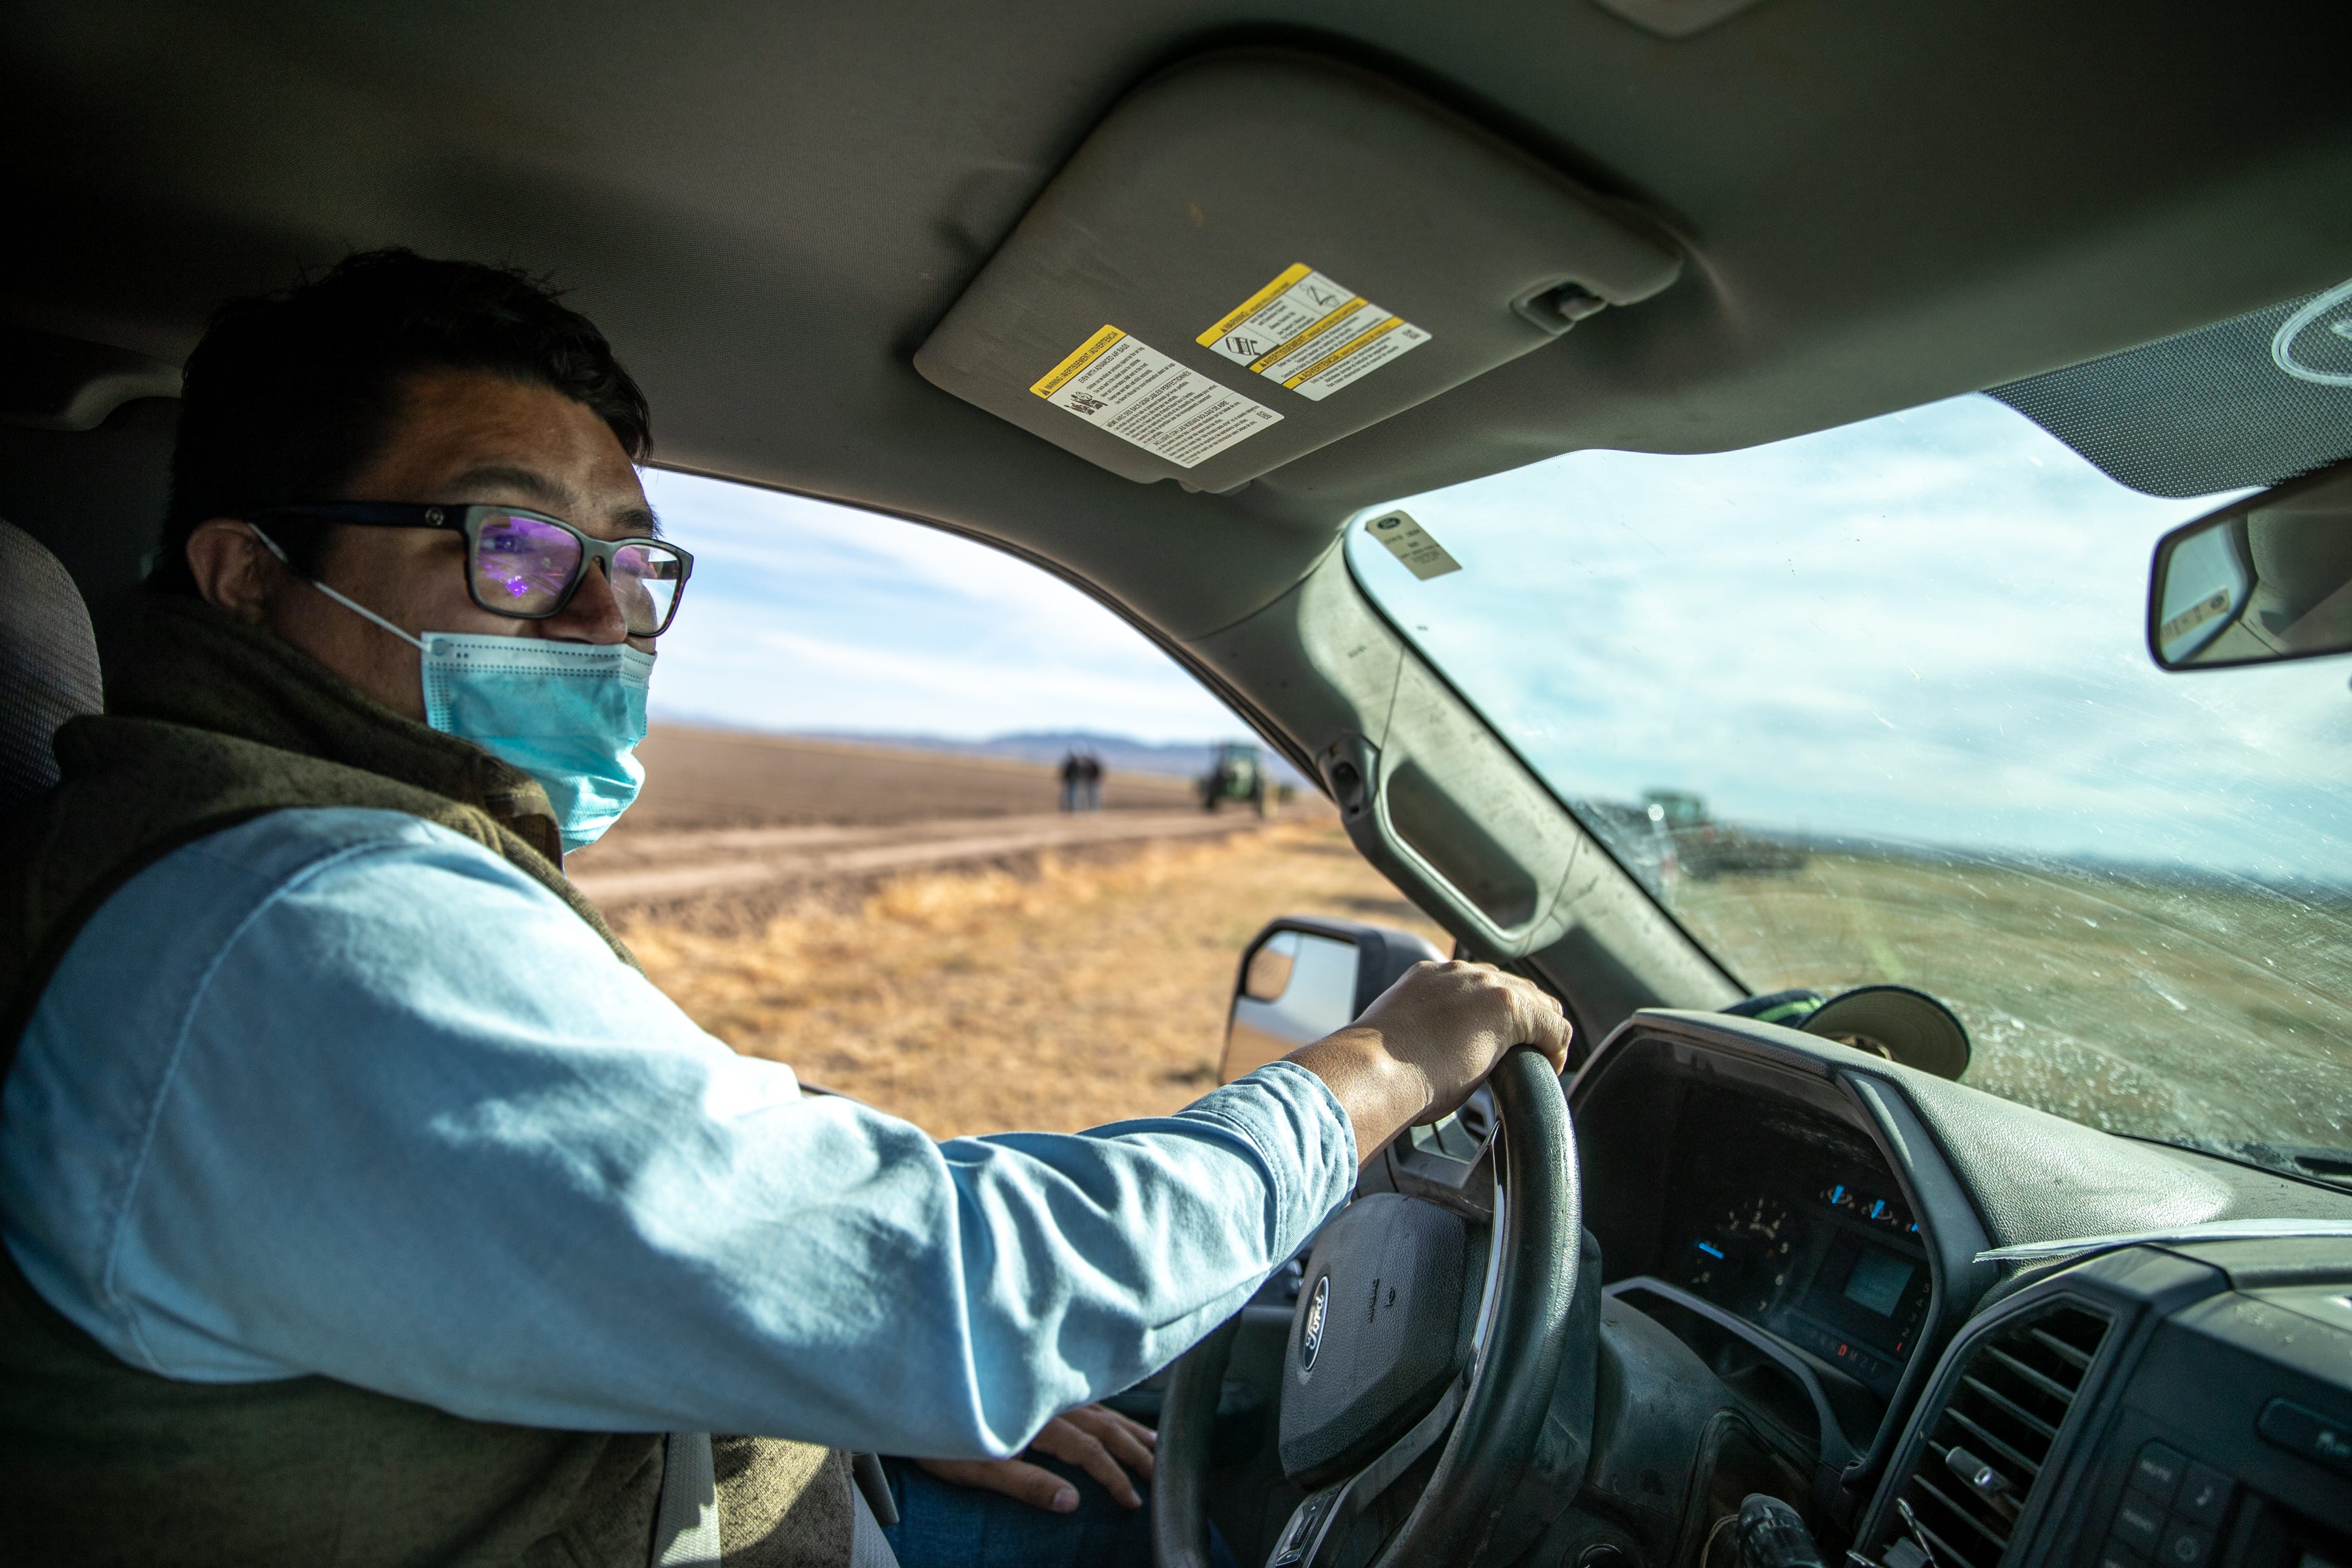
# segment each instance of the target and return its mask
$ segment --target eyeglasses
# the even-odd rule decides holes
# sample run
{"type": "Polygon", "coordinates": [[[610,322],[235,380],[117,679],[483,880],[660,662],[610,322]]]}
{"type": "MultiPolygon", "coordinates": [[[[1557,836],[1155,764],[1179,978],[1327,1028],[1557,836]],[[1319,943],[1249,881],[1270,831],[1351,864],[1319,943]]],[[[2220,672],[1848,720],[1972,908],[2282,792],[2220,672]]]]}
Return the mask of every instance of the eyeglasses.
{"type": "Polygon", "coordinates": [[[601,562],[632,637],[655,637],[666,630],[673,620],[693,563],[690,553],[661,541],[646,538],[609,541],[592,536],[559,519],[515,508],[476,504],[446,506],[396,503],[340,502],[268,509],[249,521],[314,521],[360,526],[441,529],[460,531],[467,542],[466,577],[472,600],[487,612],[523,619],[546,619],[560,614],[573,597],[592,561],[601,562]]]}

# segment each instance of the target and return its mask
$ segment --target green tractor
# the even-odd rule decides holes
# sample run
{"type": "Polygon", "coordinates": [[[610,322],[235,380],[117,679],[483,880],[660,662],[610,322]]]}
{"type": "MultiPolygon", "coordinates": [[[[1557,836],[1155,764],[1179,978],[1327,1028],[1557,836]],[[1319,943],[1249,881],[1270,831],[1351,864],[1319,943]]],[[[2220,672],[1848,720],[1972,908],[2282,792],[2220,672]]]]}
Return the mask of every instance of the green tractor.
{"type": "Polygon", "coordinates": [[[1217,744],[1209,772],[1198,780],[1203,810],[1215,811],[1227,802],[1251,805],[1262,817],[1269,814],[1275,800],[1276,787],[1269,777],[1262,749],[1255,743],[1234,742],[1217,744]]]}

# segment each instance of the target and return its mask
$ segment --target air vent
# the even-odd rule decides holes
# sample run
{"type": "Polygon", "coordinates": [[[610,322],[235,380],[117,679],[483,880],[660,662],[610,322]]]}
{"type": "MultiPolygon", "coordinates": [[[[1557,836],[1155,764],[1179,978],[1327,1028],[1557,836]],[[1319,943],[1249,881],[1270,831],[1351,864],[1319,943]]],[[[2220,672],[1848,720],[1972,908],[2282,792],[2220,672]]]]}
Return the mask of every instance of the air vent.
{"type": "Polygon", "coordinates": [[[2005,1554],[2012,1530],[2031,1500],[2055,1440],[2110,1324],[2104,1315],[2069,1306],[2032,1315],[1972,1347],[1900,1494],[1894,1517],[1883,1526],[1887,1568],[1910,1568],[1931,1556],[1937,1568],[1996,1568],[2005,1554]]]}

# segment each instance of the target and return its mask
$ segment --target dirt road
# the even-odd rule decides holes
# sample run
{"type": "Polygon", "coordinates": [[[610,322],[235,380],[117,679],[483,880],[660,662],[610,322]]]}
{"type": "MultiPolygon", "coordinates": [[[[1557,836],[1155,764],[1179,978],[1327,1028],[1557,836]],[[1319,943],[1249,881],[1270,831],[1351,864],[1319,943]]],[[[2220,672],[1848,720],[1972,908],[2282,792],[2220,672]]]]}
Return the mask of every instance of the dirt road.
{"type": "Polygon", "coordinates": [[[571,879],[593,901],[608,910],[641,902],[719,893],[768,884],[853,878],[1114,843],[1225,836],[1260,826],[1255,816],[1234,811],[1208,814],[1196,809],[1182,812],[1108,811],[1098,813],[953,817],[881,824],[636,831],[576,858],[571,879]]]}
{"type": "MultiPolygon", "coordinates": [[[[1154,840],[1214,840],[1263,826],[1257,817],[1238,809],[1204,813],[1188,779],[1116,771],[1107,779],[1097,813],[1062,814],[1055,770],[1034,763],[664,723],[639,747],[647,779],[639,801],[604,840],[567,859],[566,872],[593,901],[630,921],[683,918],[705,929],[751,929],[817,888],[839,901],[888,876],[933,868],[1023,868],[1051,853],[1087,859],[1129,853],[1154,840]]],[[[1296,803],[1292,815],[1328,812],[1315,799],[1296,803]]]]}

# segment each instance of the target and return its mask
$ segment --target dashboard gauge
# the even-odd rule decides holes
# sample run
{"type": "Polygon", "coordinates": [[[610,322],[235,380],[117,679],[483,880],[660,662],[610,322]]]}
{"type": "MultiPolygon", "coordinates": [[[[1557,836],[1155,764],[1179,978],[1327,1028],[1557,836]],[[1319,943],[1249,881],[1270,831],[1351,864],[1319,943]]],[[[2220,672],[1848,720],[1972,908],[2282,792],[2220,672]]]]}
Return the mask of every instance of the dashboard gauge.
{"type": "Polygon", "coordinates": [[[1842,1180],[1826,1185],[1819,1194],[1821,1202],[1875,1228],[1895,1235],[1917,1236],[1918,1228],[1900,1198],[1881,1196],[1863,1187],[1842,1180]]]}
{"type": "Polygon", "coordinates": [[[1734,1201],[1695,1237],[1685,1278],[1692,1289],[1743,1317],[1757,1318],[1764,1312],[1786,1281],[1796,1237],[1790,1211],[1780,1198],[1762,1194],[1744,1195],[1734,1201]]]}

